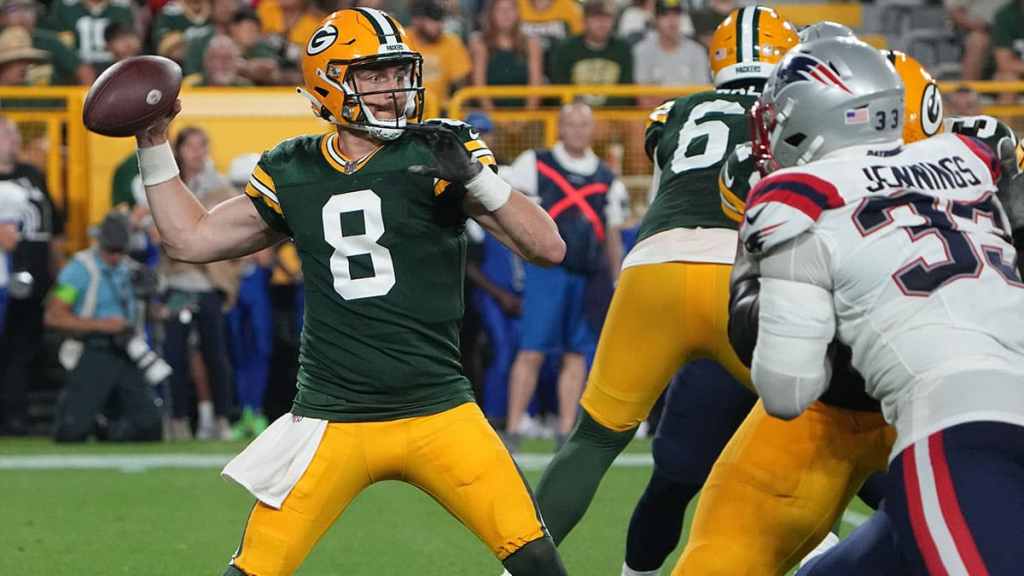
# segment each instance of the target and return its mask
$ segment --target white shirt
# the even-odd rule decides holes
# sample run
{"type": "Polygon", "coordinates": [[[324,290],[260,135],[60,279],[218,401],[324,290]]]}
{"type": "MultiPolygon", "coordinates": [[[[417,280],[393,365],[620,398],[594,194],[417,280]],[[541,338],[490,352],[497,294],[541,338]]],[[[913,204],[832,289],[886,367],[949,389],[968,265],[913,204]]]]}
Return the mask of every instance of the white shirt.
{"type": "MultiPolygon", "coordinates": [[[[33,218],[33,209],[29,200],[27,189],[9,181],[1,181],[0,186],[0,224],[13,224],[20,229],[27,220],[33,218]]],[[[6,251],[0,250],[0,288],[6,288],[9,282],[8,257],[6,251]]]]}
{"type": "Polygon", "coordinates": [[[664,50],[660,44],[655,30],[650,32],[632,48],[636,84],[681,85],[705,84],[710,83],[709,63],[706,49],[697,42],[684,36],[676,47],[670,51],[664,50]]]}

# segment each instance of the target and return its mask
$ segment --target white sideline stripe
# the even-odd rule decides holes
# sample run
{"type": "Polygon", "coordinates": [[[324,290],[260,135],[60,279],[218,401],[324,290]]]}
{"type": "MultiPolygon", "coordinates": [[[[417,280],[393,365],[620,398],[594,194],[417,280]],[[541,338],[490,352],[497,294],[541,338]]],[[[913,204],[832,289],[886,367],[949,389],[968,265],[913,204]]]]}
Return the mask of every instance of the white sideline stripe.
{"type": "MultiPolygon", "coordinates": [[[[195,468],[199,469],[222,468],[235,454],[170,454],[158,455],[146,454],[91,455],[67,454],[9,456],[0,456],[0,470],[66,470],[115,469],[134,472],[158,468],[195,468]]],[[[553,453],[522,453],[515,456],[520,469],[534,471],[543,470],[552,459],[553,453]]],[[[623,454],[616,459],[612,466],[625,468],[646,467],[653,465],[651,454],[623,454]]]]}

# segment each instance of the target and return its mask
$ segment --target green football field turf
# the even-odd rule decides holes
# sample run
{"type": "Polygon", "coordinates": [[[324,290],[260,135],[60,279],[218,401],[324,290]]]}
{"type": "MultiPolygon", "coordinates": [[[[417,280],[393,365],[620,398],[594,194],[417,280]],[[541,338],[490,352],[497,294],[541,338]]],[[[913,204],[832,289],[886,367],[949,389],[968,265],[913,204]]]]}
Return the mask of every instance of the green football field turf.
{"type": "MultiPolygon", "coordinates": [[[[45,441],[0,441],[0,481],[5,499],[0,509],[0,574],[21,576],[98,575],[218,575],[238,543],[244,519],[253,500],[242,489],[221,479],[215,464],[201,464],[197,467],[135,467],[130,456],[186,455],[213,460],[239,451],[240,444],[178,444],[111,446],[92,444],[79,447],[57,446],[45,441]],[[74,461],[60,457],[55,468],[27,471],[21,457],[61,455],[88,456],[93,464],[78,462],[78,466],[95,466],[96,456],[119,459],[120,466],[112,469],[59,469],[76,465],[74,461]]],[[[481,543],[431,499],[414,488],[395,482],[382,482],[363,492],[322,540],[297,574],[308,575],[469,575],[498,576],[502,568],[481,543]]],[[[626,529],[633,507],[649,476],[650,466],[612,467],[584,521],[563,544],[562,554],[571,575],[618,576],[623,557],[626,529]]],[[[641,455],[649,450],[649,442],[636,441],[628,451],[641,455]]],[[[525,448],[532,452],[550,452],[550,444],[532,443],[525,448]]],[[[537,483],[539,470],[525,472],[531,483],[537,483]]]]}

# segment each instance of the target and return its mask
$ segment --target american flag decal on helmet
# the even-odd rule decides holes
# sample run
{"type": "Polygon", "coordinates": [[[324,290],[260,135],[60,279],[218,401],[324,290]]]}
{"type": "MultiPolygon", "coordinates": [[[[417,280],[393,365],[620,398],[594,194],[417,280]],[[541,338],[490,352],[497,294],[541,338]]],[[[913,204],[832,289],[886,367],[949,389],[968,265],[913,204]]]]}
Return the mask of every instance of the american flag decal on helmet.
{"type": "Polygon", "coordinates": [[[783,63],[783,67],[780,71],[778,77],[781,82],[776,86],[776,92],[789,84],[800,82],[816,82],[825,86],[837,88],[849,94],[853,93],[834,69],[827,64],[812,56],[804,54],[800,54],[783,63]]]}

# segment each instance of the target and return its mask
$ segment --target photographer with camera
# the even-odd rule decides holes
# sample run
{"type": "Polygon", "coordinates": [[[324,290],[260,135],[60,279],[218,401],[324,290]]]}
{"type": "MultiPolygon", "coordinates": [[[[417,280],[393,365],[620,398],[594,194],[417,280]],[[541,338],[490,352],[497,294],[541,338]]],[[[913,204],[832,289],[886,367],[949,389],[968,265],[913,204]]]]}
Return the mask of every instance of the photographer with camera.
{"type": "Polygon", "coordinates": [[[46,304],[44,320],[46,327],[69,334],[60,349],[59,359],[69,375],[57,406],[55,440],[59,442],[82,442],[95,430],[97,437],[117,441],[157,441],[161,439],[162,419],[153,387],[171,375],[170,367],[149,348],[136,325],[135,295],[133,291],[133,265],[125,255],[130,245],[131,227],[128,215],[111,211],[99,225],[94,247],[75,254],[62,270],[46,304]],[[96,425],[107,421],[109,426],[96,425]]]}

